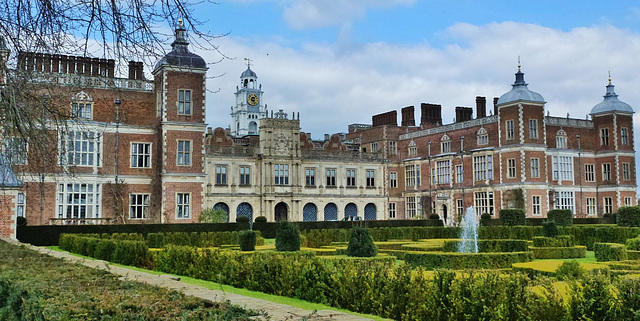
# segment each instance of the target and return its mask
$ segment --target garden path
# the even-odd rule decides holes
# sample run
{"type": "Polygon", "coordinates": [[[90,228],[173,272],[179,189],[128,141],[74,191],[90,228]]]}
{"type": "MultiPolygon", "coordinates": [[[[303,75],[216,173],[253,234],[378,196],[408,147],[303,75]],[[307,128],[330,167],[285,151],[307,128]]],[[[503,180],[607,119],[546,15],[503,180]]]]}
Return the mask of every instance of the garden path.
{"type": "Polygon", "coordinates": [[[120,276],[126,279],[146,283],[152,285],[173,289],[182,293],[215,302],[225,301],[227,300],[232,304],[249,309],[266,311],[271,320],[303,320],[315,321],[334,320],[357,321],[372,320],[366,318],[337,311],[329,310],[320,310],[315,312],[287,305],[241,295],[229,293],[219,290],[213,290],[205,288],[201,286],[189,284],[176,280],[172,276],[166,275],[157,275],[113,265],[101,260],[90,260],[80,257],[75,256],[67,252],[56,251],[36,246],[27,245],[33,249],[42,253],[55,257],[62,258],[67,261],[82,264],[86,266],[101,269],[120,276]]]}

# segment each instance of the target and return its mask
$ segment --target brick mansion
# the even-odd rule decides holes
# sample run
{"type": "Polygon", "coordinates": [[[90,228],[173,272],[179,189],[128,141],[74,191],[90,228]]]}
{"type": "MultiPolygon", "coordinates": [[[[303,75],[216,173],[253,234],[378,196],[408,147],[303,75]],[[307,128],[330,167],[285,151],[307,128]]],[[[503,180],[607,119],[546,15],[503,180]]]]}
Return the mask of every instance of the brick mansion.
{"type": "MultiPolygon", "coordinates": [[[[56,162],[44,164],[32,151],[29,140],[5,130],[2,135],[3,155],[22,184],[10,183],[16,194],[11,206],[15,216],[24,216],[30,225],[128,223],[197,223],[201,212],[209,207],[226,211],[231,222],[239,216],[265,216],[268,221],[316,221],[353,219],[378,220],[419,218],[435,213],[451,226],[466,207],[473,206],[477,214],[499,215],[499,210],[524,203],[528,217],[545,217],[548,210],[556,208],[569,209],[577,216],[600,216],[637,203],[632,108],[618,99],[610,80],[602,102],[595,101],[588,120],[549,116],[543,96],[529,89],[519,66],[511,89],[488,106],[485,97],[476,97],[475,119],[473,108],[457,107],[455,123],[442,124],[442,105],[421,103],[419,124],[413,106],[402,108],[399,126],[396,110],[373,116],[371,124],[349,124],[348,133],[328,135],[317,141],[300,128],[300,114],[266,109],[263,88],[249,64],[240,77],[229,128],[206,128],[206,112],[229,116],[205,99],[207,62],[190,51],[185,28],[177,27],[171,51],[154,66],[151,80],[146,80],[141,62],[129,62],[128,78],[116,78],[114,60],[25,52],[18,52],[16,68],[0,75],[0,91],[11,92],[6,79],[18,73],[28,73],[33,84],[54,93],[47,99],[69,113],[63,126],[51,126],[51,134],[58,142],[51,152],[56,162]]],[[[6,64],[10,52],[0,45],[0,64],[6,64]]]]}

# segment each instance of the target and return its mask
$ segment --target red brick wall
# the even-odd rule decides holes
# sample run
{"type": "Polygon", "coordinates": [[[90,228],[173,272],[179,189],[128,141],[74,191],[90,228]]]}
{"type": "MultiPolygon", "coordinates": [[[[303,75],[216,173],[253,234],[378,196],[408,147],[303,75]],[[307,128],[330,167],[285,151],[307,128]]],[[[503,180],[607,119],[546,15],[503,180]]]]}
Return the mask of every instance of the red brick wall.
{"type": "Polygon", "coordinates": [[[0,238],[8,238],[15,239],[16,218],[15,207],[15,195],[14,191],[4,191],[0,196],[0,238]]]}

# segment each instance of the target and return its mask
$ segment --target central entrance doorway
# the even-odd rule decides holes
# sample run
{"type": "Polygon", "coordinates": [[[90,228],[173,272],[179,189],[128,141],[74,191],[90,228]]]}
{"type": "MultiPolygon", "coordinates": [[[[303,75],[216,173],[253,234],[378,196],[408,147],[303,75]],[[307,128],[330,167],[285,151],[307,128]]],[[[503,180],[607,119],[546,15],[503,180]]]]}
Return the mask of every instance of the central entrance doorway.
{"type": "Polygon", "coordinates": [[[288,208],[286,203],[282,202],[281,202],[277,204],[276,205],[274,210],[275,214],[275,221],[277,222],[284,221],[288,220],[288,208]]]}

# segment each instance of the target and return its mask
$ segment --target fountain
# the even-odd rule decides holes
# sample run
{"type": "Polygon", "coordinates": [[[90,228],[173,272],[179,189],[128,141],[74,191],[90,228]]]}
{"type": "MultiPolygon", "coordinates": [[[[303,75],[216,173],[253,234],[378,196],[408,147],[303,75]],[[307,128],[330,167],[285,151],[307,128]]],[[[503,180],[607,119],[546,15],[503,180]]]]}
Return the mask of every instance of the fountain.
{"type": "Polygon", "coordinates": [[[462,232],[460,236],[461,240],[459,244],[458,253],[478,253],[478,221],[477,221],[474,208],[471,206],[466,209],[465,214],[461,222],[462,232]]]}

